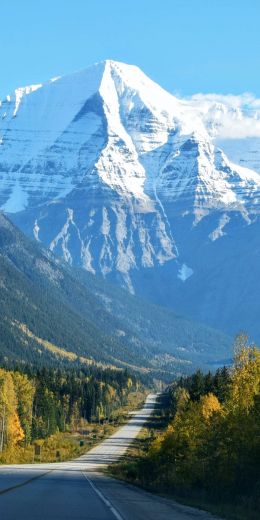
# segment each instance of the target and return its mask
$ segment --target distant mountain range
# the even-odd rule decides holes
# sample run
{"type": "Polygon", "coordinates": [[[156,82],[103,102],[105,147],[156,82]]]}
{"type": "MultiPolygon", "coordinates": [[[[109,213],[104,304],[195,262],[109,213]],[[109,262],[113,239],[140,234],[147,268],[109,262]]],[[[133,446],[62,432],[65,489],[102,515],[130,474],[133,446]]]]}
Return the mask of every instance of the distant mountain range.
{"type": "Polygon", "coordinates": [[[54,364],[71,365],[98,364],[128,367],[133,370],[140,370],[154,377],[167,377],[167,374],[188,372],[198,366],[212,367],[230,357],[231,338],[208,327],[189,321],[171,312],[127,294],[125,290],[113,286],[98,277],[86,272],[72,268],[56,258],[37,244],[24,236],[5,216],[0,214],[0,301],[1,309],[0,332],[0,361],[10,364],[20,361],[39,365],[54,364]]]}
{"type": "Polygon", "coordinates": [[[230,135],[220,132],[220,126],[239,125],[239,111],[219,100],[193,98],[189,100],[182,100],[166,92],[135,67],[108,60],[65,77],[55,78],[44,84],[19,89],[0,104],[0,203],[2,208],[23,231],[43,244],[70,264],[117,283],[132,293],[173,309],[179,313],[232,334],[244,328],[255,340],[260,340],[260,227],[259,220],[260,176],[257,159],[252,161],[252,155],[244,153],[245,161],[241,162],[233,145],[232,160],[218,147],[220,138],[226,151],[230,135]]]}

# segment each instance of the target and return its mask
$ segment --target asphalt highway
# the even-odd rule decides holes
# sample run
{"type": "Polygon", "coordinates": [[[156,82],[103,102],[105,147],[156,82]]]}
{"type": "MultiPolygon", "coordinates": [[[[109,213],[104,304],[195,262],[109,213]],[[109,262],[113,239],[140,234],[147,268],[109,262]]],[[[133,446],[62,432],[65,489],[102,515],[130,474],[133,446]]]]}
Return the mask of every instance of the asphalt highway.
{"type": "Polygon", "coordinates": [[[205,512],[178,504],[173,501],[162,498],[106,476],[101,471],[105,466],[118,460],[128,448],[140,431],[154,409],[156,401],[156,395],[149,395],[143,409],[132,414],[130,421],[109,438],[91,450],[85,455],[73,461],[53,464],[10,465],[0,466],[0,520],[156,520],[213,520],[213,516],[205,512]]]}

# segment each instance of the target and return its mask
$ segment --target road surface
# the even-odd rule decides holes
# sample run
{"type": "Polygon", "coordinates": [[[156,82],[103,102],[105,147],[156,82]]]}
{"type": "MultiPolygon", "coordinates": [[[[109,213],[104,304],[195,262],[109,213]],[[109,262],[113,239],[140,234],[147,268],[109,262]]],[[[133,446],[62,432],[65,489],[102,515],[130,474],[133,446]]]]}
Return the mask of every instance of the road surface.
{"type": "Polygon", "coordinates": [[[53,464],[37,464],[0,466],[0,520],[145,520],[214,520],[210,514],[178,504],[173,501],[162,498],[101,474],[100,469],[108,464],[116,461],[126,450],[137,435],[154,409],[156,399],[156,395],[149,395],[143,409],[133,414],[131,420],[108,439],[94,448],[85,455],[73,461],[53,464]]]}

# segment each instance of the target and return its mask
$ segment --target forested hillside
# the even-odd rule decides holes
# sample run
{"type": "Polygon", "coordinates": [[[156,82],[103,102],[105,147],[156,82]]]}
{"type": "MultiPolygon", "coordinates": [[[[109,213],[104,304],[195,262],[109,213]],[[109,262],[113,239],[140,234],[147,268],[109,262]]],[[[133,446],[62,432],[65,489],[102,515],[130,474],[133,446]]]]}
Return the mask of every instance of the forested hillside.
{"type": "Polygon", "coordinates": [[[36,242],[32,242],[13,226],[7,218],[0,214],[0,300],[2,317],[0,325],[0,362],[12,364],[16,361],[35,363],[39,365],[77,365],[101,362],[108,365],[142,367],[157,372],[173,372],[186,373],[191,371],[194,366],[209,366],[230,357],[230,339],[219,332],[176,315],[170,311],[157,307],[138,299],[92,275],[64,264],[39,246],[36,242]]]}

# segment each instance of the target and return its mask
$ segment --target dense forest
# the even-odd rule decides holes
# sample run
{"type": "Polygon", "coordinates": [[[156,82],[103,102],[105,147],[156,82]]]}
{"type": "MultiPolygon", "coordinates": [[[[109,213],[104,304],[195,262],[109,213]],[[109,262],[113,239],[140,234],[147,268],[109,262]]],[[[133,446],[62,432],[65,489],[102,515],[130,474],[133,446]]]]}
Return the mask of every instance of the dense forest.
{"type": "Polygon", "coordinates": [[[126,464],[123,470],[123,477],[154,490],[169,494],[189,503],[209,508],[230,518],[247,520],[259,518],[260,505],[260,351],[254,346],[248,344],[246,336],[241,335],[236,341],[233,367],[220,369],[214,374],[198,371],[191,376],[181,378],[170,387],[170,405],[168,427],[153,440],[148,442],[144,455],[130,464],[126,464]]]}
{"type": "Polygon", "coordinates": [[[25,368],[17,370],[0,369],[0,461],[9,460],[12,453],[25,446],[29,445],[38,439],[46,439],[57,432],[76,431],[81,427],[92,422],[110,421],[115,410],[126,403],[129,394],[140,387],[140,382],[132,375],[130,376],[126,370],[99,369],[92,367],[80,370],[45,368],[39,369],[25,368]]]}

